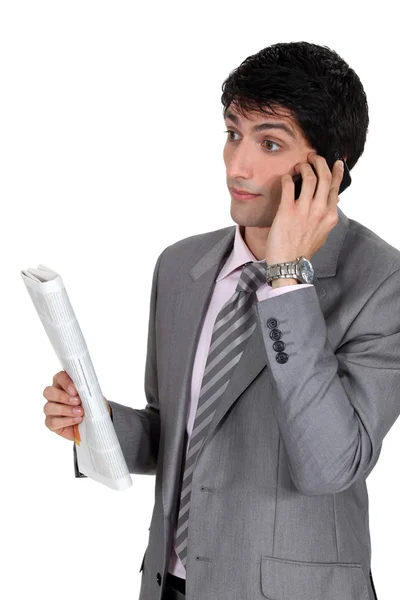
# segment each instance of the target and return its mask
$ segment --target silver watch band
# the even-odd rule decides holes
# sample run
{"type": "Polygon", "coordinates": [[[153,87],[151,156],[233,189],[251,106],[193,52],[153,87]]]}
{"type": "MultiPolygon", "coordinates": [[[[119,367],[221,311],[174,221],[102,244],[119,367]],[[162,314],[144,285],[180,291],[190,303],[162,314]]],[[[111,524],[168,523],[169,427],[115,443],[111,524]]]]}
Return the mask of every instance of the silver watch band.
{"type": "Polygon", "coordinates": [[[292,261],[288,262],[274,264],[267,267],[267,283],[271,283],[273,280],[283,278],[293,278],[301,282],[301,279],[297,276],[296,266],[299,259],[297,257],[296,261],[292,261]]]}

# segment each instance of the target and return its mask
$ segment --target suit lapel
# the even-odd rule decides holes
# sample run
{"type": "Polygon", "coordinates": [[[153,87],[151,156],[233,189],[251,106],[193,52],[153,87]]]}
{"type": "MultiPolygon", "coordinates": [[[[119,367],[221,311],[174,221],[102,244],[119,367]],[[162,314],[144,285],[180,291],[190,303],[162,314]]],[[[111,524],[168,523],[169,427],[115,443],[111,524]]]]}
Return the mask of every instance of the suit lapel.
{"type": "Polygon", "coordinates": [[[171,399],[165,408],[163,416],[165,423],[165,438],[163,456],[163,505],[165,515],[169,516],[174,505],[174,494],[178,494],[181,462],[187,442],[187,421],[191,397],[191,386],[193,366],[202,327],[214,289],[216,277],[231,252],[235,233],[235,227],[230,227],[213,247],[195,263],[190,272],[191,277],[187,278],[187,273],[183,274],[185,283],[171,292],[171,296],[168,300],[168,321],[165,325],[168,329],[169,346],[172,350],[167,358],[168,362],[168,388],[166,397],[171,399]]]}
{"type": "MultiPolygon", "coordinates": [[[[163,502],[165,514],[169,515],[173,504],[173,495],[179,487],[177,479],[183,453],[183,446],[187,444],[186,427],[191,395],[191,383],[194,360],[202,327],[214,289],[216,279],[232,249],[235,235],[235,225],[227,230],[223,230],[223,237],[207,252],[196,261],[190,271],[190,283],[175,292],[171,304],[174,308],[171,317],[171,330],[173,354],[169,357],[170,387],[169,396],[175,399],[165,412],[166,426],[165,434],[163,502]],[[188,340],[185,345],[181,340],[188,340]]],[[[243,392],[267,365],[265,349],[261,332],[257,326],[250,337],[239,362],[225,391],[219,400],[217,408],[201,447],[199,453],[223,417],[243,392]]],[[[314,284],[322,308],[326,291],[319,278],[335,275],[337,261],[348,227],[348,219],[338,207],[339,222],[330,232],[325,244],[311,259],[315,274],[314,284]]]]}

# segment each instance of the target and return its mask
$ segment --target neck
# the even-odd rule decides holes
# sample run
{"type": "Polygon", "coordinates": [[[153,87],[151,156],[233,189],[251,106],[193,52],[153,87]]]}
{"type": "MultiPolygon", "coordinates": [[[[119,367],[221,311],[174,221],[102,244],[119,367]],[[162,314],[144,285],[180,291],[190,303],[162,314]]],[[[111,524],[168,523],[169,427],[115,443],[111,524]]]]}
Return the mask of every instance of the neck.
{"type": "Polygon", "coordinates": [[[258,260],[264,260],[266,252],[266,244],[269,231],[271,227],[246,227],[240,224],[239,230],[243,240],[248,248],[257,259],[258,260]]]}

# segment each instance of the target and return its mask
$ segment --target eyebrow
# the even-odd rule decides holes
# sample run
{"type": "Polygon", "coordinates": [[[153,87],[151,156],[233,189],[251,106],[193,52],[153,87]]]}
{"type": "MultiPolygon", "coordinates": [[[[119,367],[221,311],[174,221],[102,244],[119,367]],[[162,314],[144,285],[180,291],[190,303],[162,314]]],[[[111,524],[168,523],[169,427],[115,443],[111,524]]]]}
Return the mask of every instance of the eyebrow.
{"type": "MultiPolygon", "coordinates": [[[[295,136],[291,129],[285,124],[280,122],[266,122],[253,126],[252,133],[272,129],[280,129],[287,133],[294,141],[296,140],[295,136]]],[[[228,111],[226,114],[225,119],[229,119],[237,125],[239,124],[239,118],[234,114],[228,111]]]]}

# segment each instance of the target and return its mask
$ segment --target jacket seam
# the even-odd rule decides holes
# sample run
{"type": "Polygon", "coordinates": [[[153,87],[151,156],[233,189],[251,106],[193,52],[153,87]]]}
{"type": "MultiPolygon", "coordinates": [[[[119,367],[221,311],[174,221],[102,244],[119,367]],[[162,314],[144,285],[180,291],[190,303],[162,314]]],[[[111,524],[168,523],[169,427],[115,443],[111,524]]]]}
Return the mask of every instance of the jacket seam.
{"type": "MultiPolygon", "coordinates": [[[[381,369],[398,371],[400,369],[395,367],[391,368],[386,366],[382,367],[374,366],[372,365],[368,365],[368,369],[381,369]]],[[[341,356],[343,356],[346,363],[354,364],[360,366],[365,367],[365,364],[350,360],[341,353],[341,356]]],[[[385,337],[389,337],[387,336],[380,336],[380,338],[385,337]]],[[[389,335],[394,335],[392,334],[391,334],[389,335]]]]}
{"type": "Polygon", "coordinates": [[[280,453],[281,441],[279,433],[278,434],[278,451],[277,464],[276,487],[275,507],[274,514],[273,539],[272,548],[272,556],[276,555],[275,554],[275,539],[276,523],[277,517],[278,495],[279,480],[280,464],[280,453]]]}
{"type": "Polygon", "coordinates": [[[334,521],[335,539],[337,555],[337,562],[341,562],[340,559],[338,542],[337,525],[337,521],[336,502],[336,494],[333,494],[333,505],[334,521]]]}

